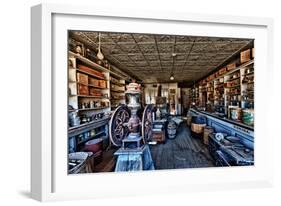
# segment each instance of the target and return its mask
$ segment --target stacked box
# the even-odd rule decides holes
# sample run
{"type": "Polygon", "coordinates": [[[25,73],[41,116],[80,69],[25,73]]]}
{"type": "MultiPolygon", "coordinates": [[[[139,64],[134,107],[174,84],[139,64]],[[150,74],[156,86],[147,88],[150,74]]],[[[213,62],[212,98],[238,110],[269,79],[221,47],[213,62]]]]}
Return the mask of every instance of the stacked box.
{"type": "Polygon", "coordinates": [[[87,86],[88,82],[88,75],[80,73],[77,73],[77,80],[79,83],[86,84],[87,86]]]}
{"type": "Polygon", "coordinates": [[[232,64],[228,64],[227,67],[227,71],[229,71],[236,68],[236,63],[230,63],[232,64]]]}
{"type": "Polygon", "coordinates": [[[90,77],[89,80],[89,84],[95,86],[95,87],[99,87],[99,80],[95,79],[90,77]]]}
{"type": "Polygon", "coordinates": [[[251,49],[247,49],[247,50],[241,52],[240,55],[240,63],[244,63],[250,61],[251,59],[251,49]]]}
{"type": "Polygon", "coordinates": [[[89,94],[92,96],[102,96],[102,94],[100,90],[99,89],[91,88],[90,87],[89,94]]]}
{"type": "Polygon", "coordinates": [[[78,89],[78,94],[81,95],[88,95],[89,93],[89,91],[88,86],[83,85],[79,84],[77,85],[78,89]]]}
{"type": "Polygon", "coordinates": [[[218,71],[219,76],[220,75],[221,75],[227,72],[227,68],[226,67],[224,67],[222,68],[218,71]]]}
{"type": "Polygon", "coordinates": [[[86,66],[82,65],[78,65],[78,67],[80,70],[88,73],[98,77],[100,78],[104,78],[104,74],[98,71],[86,66]]]}
{"type": "Polygon", "coordinates": [[[106,82],[105,80],[99,80],[99,86],[103,88],[106,88],[107,87],[106,82]]]}

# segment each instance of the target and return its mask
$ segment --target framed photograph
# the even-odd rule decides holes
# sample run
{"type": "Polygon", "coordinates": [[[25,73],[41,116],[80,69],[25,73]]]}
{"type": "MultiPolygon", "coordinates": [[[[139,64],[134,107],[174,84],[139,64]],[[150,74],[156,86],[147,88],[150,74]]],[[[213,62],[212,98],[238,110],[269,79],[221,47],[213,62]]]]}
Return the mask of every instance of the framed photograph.
{"type": "Polygon", "coordinates": [[[272,60],[272,37],[273,21],[267,18],[193,14],[173,12],[168,15],[160,12],[132,11],[49,4],[41,4],[31,8],[32,69],[32,115],[31,193],[33,198],[42,201],[91,198],[144,194],[191,191],[235,189],[250,187],[272,187],[273,145],[274,132],[270,128],[270,109],[274,107],[270,97],[273,85],[268,75],[273,75],[272,60]]]}

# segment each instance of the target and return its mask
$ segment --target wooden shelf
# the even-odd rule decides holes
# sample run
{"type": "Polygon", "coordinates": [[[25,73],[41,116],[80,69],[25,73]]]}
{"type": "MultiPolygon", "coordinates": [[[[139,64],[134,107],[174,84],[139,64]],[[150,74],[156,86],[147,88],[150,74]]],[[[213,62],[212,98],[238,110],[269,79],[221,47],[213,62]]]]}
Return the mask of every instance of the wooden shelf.
{"type": "Polygon", "coordinates": [[[123,76],[112,71],[92,61],[84,57],[79,54],[77,54],[73,52],[70,51],[68,52],[69,56],[72,56],[78,59],[82,62],[86,64],[91,67],[93,67],[98,70],[103,72],[107,72],[114,75],[124,79],[129,78],[130,78],[128,74],[127,78],[126,76],[123,76]]]}
{"type": "Polygon", "coordinates": [[[88,138],[79,142],[77,142],[78,145],[82,144],[100,135],[106,132],[104,131],[102,131],[95,134],[95,135],[88,138]]]}
{"type": "Polygon", "coordinates": [[[111,92],[120,93],[124,93],[126,91],[120,91],[122,90],[116,91],[118,90],[112,90],[111,88],[111,92]]]}
{"type": "Polygon", "coordinates": [[[224,82],[220,83],[214,85],[215,87],[219,87],[225,84],[224,83],[224,82]]]}
{"type": "Polygon", "coordinates": [[[101,80],[104,80],[109,81],[107,80],[103,77],[97,76],[99,75],[95,75],[91,73],[81,70],[77,68],[76,70],[79,72],[86,74],[90,76],[101,80]]]}
{"type": "Polygon", "coordinates": [[[79,82],[73,82],[73,81],[70,83],[75,83],[83,85],[90,87],[92,87],[103,90],[107,90],[108,88],[101,87],[90,84],[87,84],[79,82]]]}
{"type": "Polygon", "coordinates": [[[73,56],[89,66],[90,66],[100,71],[105,72],[109,72],[109,70],[107,68],[103,67],[96,63],[92,61],[87,58],[73,52],[69,51],[69,55],[73,56]]]}
{"type": "Polygon", "coordinates": [[[73,137],[74,136],[90,130],[93,129],[94,129],[107,124],[110,118],[111,117],[103,117],[102,119],[94,120],[90,122],[78,125],[73,127],[69,127],[68,132],[69,137],[73,137]]]}
{"type": "Polygon", "coordinates": [[[110,80],[110,84],[113,84],[118,86],[125,87],[125,82],[124,84],[122,83],[118,83],[111,81],[110,80]]]}
{"type": "Polygon", "coordinates": [[[255,59],[251,60],[242,64],[239,66],[221,75],[212,80],[212,81],[215,80],[219,79],[225,76],[233,73],[237,71],[242,68],[246,67],[252,64],[254,64],[254,60],[255,59]]]}
{"type": "Polygon", "coordinates": [[[229,82],[236,80],[240,78],[240,76],[238,77],[229,79],[229,80],[226,81],[229,82]]]}
{"type": "Polygon", "coordinates": [[[224,87],[228,89],[233,88],[240,87],[240,84],[237,85],[229,87],[224,87]]]}
{"type": "Polygon", "coordinates": [[[84,98],[93,98],[106,99],[110,99],[108,97],[98,96],[84,95],[74,95],[76,96],[84,98]]]}
{"type": "Polygon", "coordinates": [[[254,75],[254,71],[249,73],[243,74],[246,76],[250,76],[254,75]]]}
{"type": "MultiPolygon", "coordinates": [[[[232,96],[241,95],[240,93],[235,93],[231,94],[227,94],[228,96],[232,96]]],[[[232,100],[235,101],[239,101],[237,100],[232,100]]]]}
{"type": "Polygon", "coordinates": [[[74,111],[85,111],[96,110],[100,110],[105,109],[110,107],[95,107],[97,108],[92,108],[78,109],[70,110],[68,110],[73,112],[74,111]]]}

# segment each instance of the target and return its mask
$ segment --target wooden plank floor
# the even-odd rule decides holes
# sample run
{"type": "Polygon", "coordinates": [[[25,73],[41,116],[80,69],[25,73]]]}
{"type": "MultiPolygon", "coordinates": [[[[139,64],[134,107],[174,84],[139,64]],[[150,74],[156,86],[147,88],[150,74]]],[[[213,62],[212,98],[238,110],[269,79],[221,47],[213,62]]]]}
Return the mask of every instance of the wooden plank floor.
{"type": "Polygon", "coordinates": [[[209,153],[207,148],[200,139],[191,137],[190,130],[185,124],[181,124],[177,131],[177,135],[175,139],[167,139],[166,143],[154,145],[150,145],[151,155],[152,153],[152,158],[154,162],[155,169],[167,169],[188,168],[192,168],[213,167],[214,165],[213,160],[209,153]]]}
{"type": "Polygon", "coordinates": [[[116,156],[114,156],[114,151],[115,153],[117,149],[113,148],[109,149],[111,150],[105,151],[103,153],[103,158],[102,162],[96,165],[94,171],[95,172],[110,172],[114,171],[115,166],[116,162],[116,156]]]}

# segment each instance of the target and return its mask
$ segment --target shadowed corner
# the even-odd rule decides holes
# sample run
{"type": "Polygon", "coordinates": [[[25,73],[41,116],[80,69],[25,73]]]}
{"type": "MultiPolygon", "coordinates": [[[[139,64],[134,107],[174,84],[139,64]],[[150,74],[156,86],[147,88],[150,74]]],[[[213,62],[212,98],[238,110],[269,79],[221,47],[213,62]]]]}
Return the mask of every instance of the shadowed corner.
{"type": "Polygon", "coordinates": [[[31,192],[26,190],[22,190],[17,192],[22,196],[27,198],[31,198],[31,192]]]}

